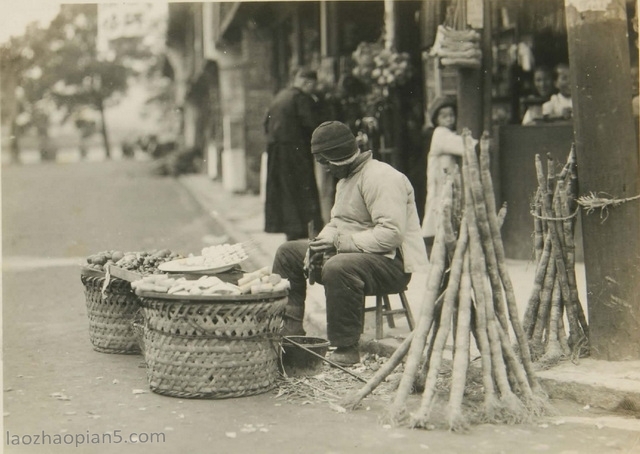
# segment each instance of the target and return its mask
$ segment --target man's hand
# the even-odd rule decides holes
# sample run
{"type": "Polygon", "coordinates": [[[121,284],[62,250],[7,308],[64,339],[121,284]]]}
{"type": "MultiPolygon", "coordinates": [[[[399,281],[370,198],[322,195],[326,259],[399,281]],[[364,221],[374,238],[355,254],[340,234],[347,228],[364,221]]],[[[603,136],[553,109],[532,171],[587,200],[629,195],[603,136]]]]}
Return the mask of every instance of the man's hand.
{"type": "Polygon", "coordinates": [[[316,238],[310,242],[309,247],[310,250],[315,253],[326,252],[336,252],[336,249],[333,243],[330,239],[322,238],[316,238]]]}

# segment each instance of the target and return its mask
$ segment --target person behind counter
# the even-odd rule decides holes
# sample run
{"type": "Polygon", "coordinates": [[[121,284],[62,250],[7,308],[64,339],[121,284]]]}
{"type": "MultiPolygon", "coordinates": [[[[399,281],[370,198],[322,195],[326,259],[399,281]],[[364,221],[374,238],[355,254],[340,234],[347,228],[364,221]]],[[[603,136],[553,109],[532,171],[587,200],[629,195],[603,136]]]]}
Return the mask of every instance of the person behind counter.
{"type": "Polygon", "coordinates": [[[524,99],[523,102],[527,107],[525,114],[522,121],[522,125],[530,125],[543,118],[542,109],[542,105],[549,100],[553,93],[554,89],[553,77],[551,69],[545,66],[540,66],[535,69],[533,75],[533,83],[536,93],[524,99]]]}
{"type": "Polygon", "coordinates": [[[568,65],[564,63],[560,63],[555,67],[554,74],[554,86],[559,92],[551,96],[550,100],[542,105],[542,113],[545,120],[568,120],[572,118],[573,109],[572,106],[571,92],[570,69],[568,65]]]}
{"type": "Polygon", "coordinates": [[[422,223],[422,234],[428,250],[432,247],[437,225],[439,225],[442,188],[444,184],[446,174],[452,172],[458,163],[459,158],[464,154],[463,138],[455,132],[457,103],[455,97],[437,97],[430,109],[430,117],[434,127],[427,157],[427,189],[424,216],[422,223]]]}
{"type": "Polygon", "coordinates": [[[396,293],[405,289],[413,272],[425,270],[428,264],[425,247],[421,237],[412,185],[406,176],[387,164],[372,158],[371,151],[362,152],[358,148],[355,137],[345,124],[335,121],[321,123],[312,134],[311,151],[317,162],[324,166],[337,179],[336,198],[330,221],[313,241],[301,240],[285,242],[277,251],[272,268],[274,272],[288,279],[291,284],[288,303],[285,309],[283,335],[304,335],[303,320],[305,309],[306,282],[305,275],[324,286],[326,301],[327,335],[331,345],[337,347],[328,358],[341,366],[359,363],[358,345],[362,328],[365,295],[396,293]]]}

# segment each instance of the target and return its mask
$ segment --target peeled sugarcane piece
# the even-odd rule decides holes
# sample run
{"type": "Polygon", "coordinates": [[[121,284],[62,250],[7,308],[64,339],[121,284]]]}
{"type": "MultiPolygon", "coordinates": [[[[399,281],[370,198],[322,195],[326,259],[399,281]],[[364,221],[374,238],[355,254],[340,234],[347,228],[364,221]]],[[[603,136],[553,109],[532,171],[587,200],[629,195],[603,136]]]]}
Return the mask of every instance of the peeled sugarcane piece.
{"type": "MultiPolygon", "coordinates": [[[[486,207],[491,238],[494,248],[499,273],[506,297],[507,308],[512,327],[516,337],[522,359],[522,363],[527,373],[531,387],[537,391],[539,387],[532,366],[528,342],[519,318],[514,289],[507,269],[504,248],[497,219],[493,186],[490,171],[489,147],[490,141],[486,132],[480,142],[480,171],[482,187],[484,191],[484,200],[486,207]]],[[[503,326],[504,331],[508,332],[507,328],[503,326]]],[[[471,162],[472,168],[475,163],[471,162]]]]}
{"type": "Polygon", "coordinates": [[[451,322],[454,310],[454,305],[458,297],[464,261],[464,256],[466,251],[468,240],[468,230],[466,226],[466,222],[464,214],[460,234],[452,262],[448,285],[445,291],[445,297],[443,305],[439,328],[436,334],[433,349],[429,362],[429,367],[425,383],[421,404],[416,414],[412,416],[411,427],[426,427],[433,398],[435,394],[435,387],[441,364],[443,351],[451,329],[451,322]]]}
{"type": "MultiPolygon", "coordinates": [[[[557,230],[554,223],[549,223],[549,230],[552,243],[552,252],[555,263],[561,291],[562,298],[566,305],[570,331],[569,340],[569,344],[572,349],[576,346],[578,341],[582,338],[580,326],[577,322],[577,318],[575,312],[575,305],[571,304],[570,290],[568,283],[567,274],[557,230]]],[[[551,207],[547,198],[543,198],[543,212],[544,216],[551,219],[552,215],[551,207]]],[[[541,169],[542,163],[539,155],[535,155],[536,169],[541,169]]],[[[539,181],[539,186],[544,187],[544,182],[539,181]]],[[[538,175],[542,173],[539,170],[538,175]]]]}
{"type": "MultiPolygon", "coordinates": [[[[431,257],[431,265],[427,277],[427,285],[423,300],[419,320],[415,329],[402,376],[393,402],[388,408],[384,419],[394,425],[406,415],[406,400],[412,389],[415,375],[419,367],[429,330],[432,324],[435,304],[439,295],[442,276],[444,272],[445,258],[444,229],[440,225],[436,231],[431,257]]],[[[442,210],[444,218],[444,213],[450,213],[452,202],[452,182],[449,177],[443,187],[442,210]]]]}
{"type": "MultiPolygon", "coordinates": [[[[457,324],[453,362],[451,384],[449,401],[447,407],[447,417],[450,430],[459,430],[468,428],[468,424],[462,412],[462,405],[470,356],[471,307],[471,289],[469,252],[468,247],[463,258],[464,262],[460,284],[457,324]]],[[[466,226],[461,226],[462,230],[466,226]]]]}

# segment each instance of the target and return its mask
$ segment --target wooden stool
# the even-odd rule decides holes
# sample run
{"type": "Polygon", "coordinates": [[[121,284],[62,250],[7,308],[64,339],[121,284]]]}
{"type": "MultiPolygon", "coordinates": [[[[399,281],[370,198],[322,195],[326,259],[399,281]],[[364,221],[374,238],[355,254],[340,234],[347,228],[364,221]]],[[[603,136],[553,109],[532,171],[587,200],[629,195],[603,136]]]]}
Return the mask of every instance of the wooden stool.
{"type": "Polygon", "coordinates": [[[405,314],[410,331],[414,330],[415,325],[409,304],[404,291],[400,291],[398,295],[402,304],[402,309],[391,309],[389,297],[389,294],[376,295],[376,307],[365,307],[363,313],[363,330],[364,328],[364,316],[366,312],[376,311],[376,339],[381,339],[383,336],[383,316],[387,317],[387,323],[390,328],[395,328],[394,314],[405,314]]]}

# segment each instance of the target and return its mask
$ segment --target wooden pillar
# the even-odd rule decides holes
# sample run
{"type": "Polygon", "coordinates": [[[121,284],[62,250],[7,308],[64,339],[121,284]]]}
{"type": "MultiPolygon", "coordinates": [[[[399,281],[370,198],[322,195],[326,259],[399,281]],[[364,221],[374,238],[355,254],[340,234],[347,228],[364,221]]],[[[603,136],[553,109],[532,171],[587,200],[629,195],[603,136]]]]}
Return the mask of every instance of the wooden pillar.
{"type": "Polygon", "coordinates": [[[320,1],[320,22],[321,44],[321,56],[325,57],[329,56],[334,57],[338,56],[339,52],[338,46],[337,5],[334,1],[320,1]]]}
{"type": "Polygon", "coordinates": [[[384,21],[385,31],[384,44],[387,49],[395,48],[396,34],[396,21],[395,4],[395,0],[384,0],[384,21]]]}
{"type": "MultiPolygon", "coordinates": [[[[474,138],[478,139],[482,133],[484,125],[483,120],[483,101],[484,85],[483,68],[461,68],[458,71],[458,85],[457,89],[458,97],[457,127],[459,132],[468,127],[472,132],[474,138]]],[[[464,24],[473,24],[474,28],[485,27],[484,18],[489,14],[488,10],[485,14],[483,10],[484,5],[482,0],[468,0],[463,3],[464,24]],[[471,7],[473,12],[468,16],[467,15],[471,7]]],[[[486,65],[486,60],[489,56],[484,48],[482,53],[486,55],[483,59],[483,67],[486,65]]],[[[487,30],[482,30],[483,36],[491,32],[487,30]]],[[[481,45],[484,47],[484,40],[481,45]]]]}
{"type": "MultiPolygon", "coordinates": [[[[565,0],[566,19],[573,90],[574,130],[579,173],[580,194],[597,193],[623,199],[640,194],[640,175],[638,151],[632,115],[629,54],[626,16],[624,0],[565,0]]],[[[599,210],[582,216],[583,237],[589,314],[591,355],[596,359],[613,360],[640,359],[640,217],[640,199],[609,208],[607,215],[599,210]]]]}
{"type": "Polygon", "coordinates": [[[458,74],[458,103],[457,126],[459,133],[465,128],[470,129],[474,138],[478,139],[481,135],[483,126],[482,115],[482,78],[480,69],[466,68],[460,68],[458,74]]]}

